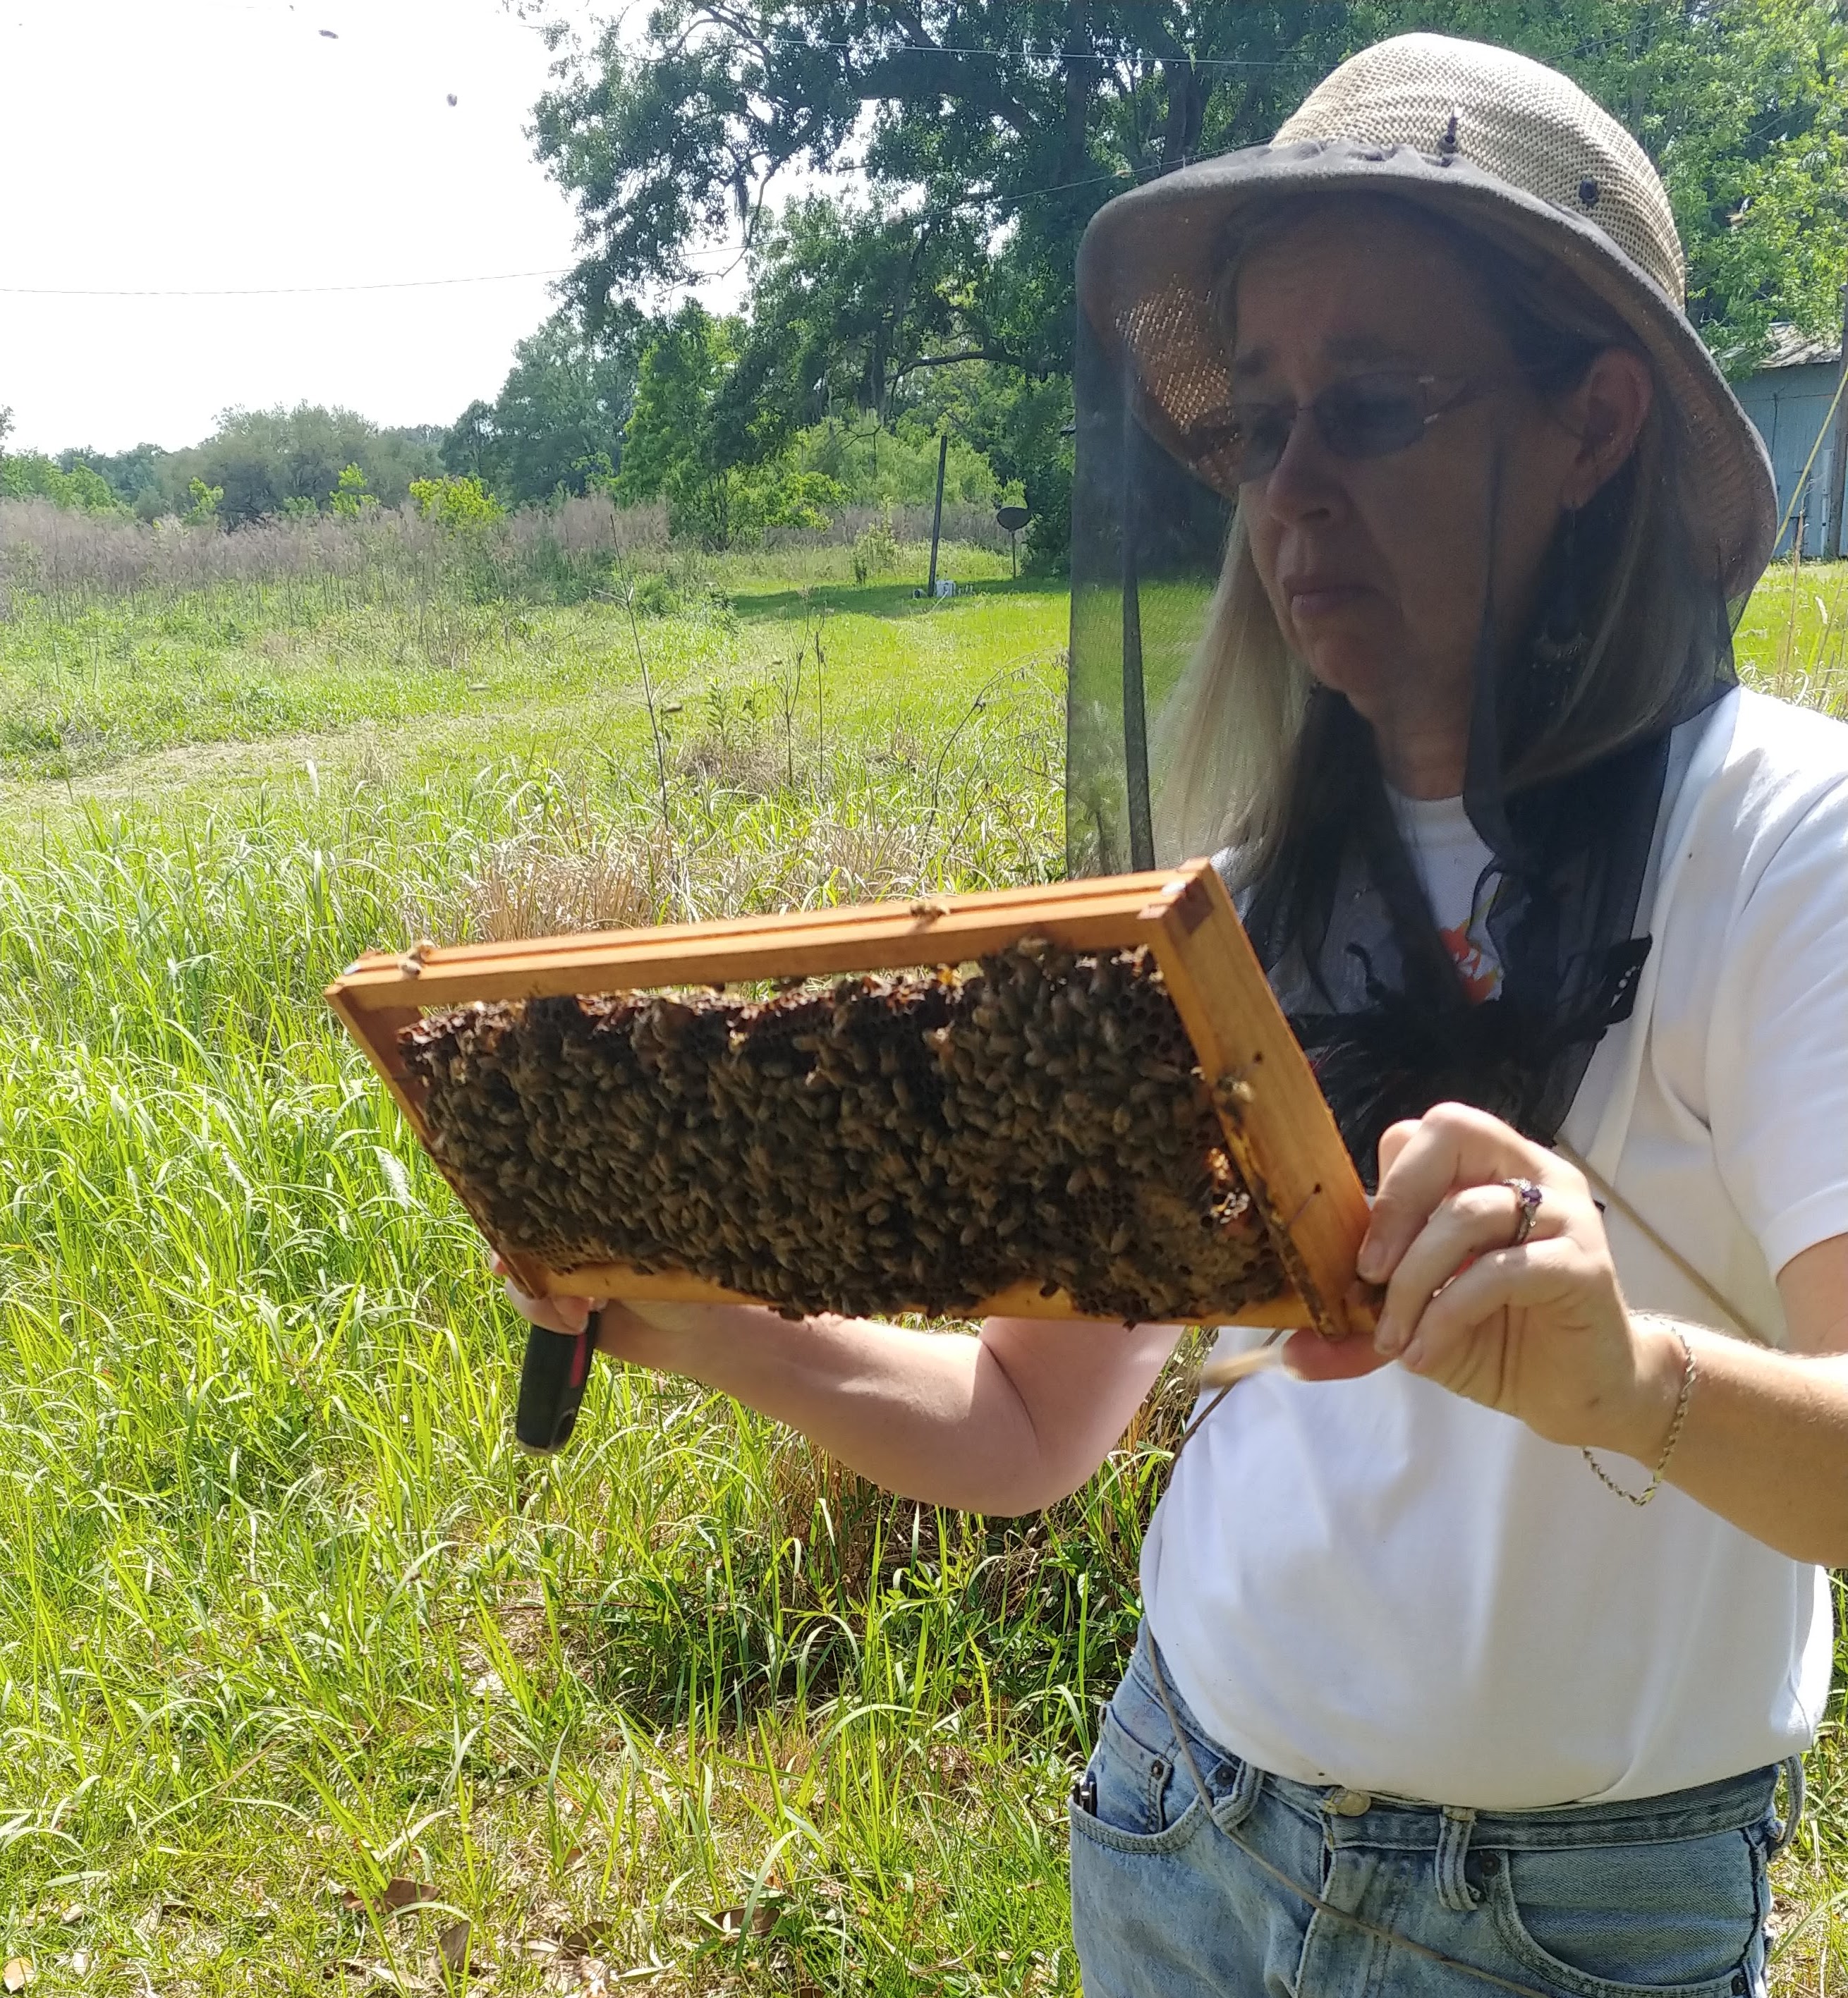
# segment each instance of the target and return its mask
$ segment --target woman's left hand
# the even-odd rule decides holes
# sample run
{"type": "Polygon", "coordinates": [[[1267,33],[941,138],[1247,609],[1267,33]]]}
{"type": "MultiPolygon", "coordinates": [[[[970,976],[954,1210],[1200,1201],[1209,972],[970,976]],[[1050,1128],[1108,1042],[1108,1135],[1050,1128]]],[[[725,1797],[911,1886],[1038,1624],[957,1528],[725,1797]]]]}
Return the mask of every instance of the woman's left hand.
{"type": "MultiPolygon", "coordinates": [[[[1457,1394],[1518,1418],[1551,1441],[1620,1450],[1649,1461],[1672,1420],[1684,1360],[1680,1341],[1666,1326],[1633,1319],[1624,1302],[1600,1212],[1578,1170],[1484,1111],[1451,1103],[1389,1129],[1379,1142],[1380,1184],[1358,1262],[1360,1277],[1386,1287],[1374,1346],[1379,1364],[1392,1359],[1457,1394]],[[1509,1180],[1528,1180],[1542,1189],[1530,1234],[1517,1246],[1521,1201],[1509,1180]]],[[[1351,1377],[1362,1356],[1299,1333],[1289,1342],[1286,1362],[1306,1378],[1351,1377]]]]}

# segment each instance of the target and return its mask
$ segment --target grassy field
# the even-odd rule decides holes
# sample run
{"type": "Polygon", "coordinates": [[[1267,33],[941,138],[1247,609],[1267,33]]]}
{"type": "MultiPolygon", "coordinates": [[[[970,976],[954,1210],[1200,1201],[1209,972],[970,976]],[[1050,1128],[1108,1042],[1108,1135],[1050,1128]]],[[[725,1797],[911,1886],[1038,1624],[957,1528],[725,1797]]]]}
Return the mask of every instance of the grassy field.
{"type": "MultiPolygon", "coordinates": [[[[468,1228],[324,1012],[320,987],[367,945],[1045,878],[1058,868],[1063,594],[1002,581],[998,558],[958,550],[947,566],[970,592],[923,603],[899,584],[853,588],[839,549],[670,576],[635,627],[617,603],[509,604],[335,581],[16,604],[0,629],[0,949],[14,1021],[0,1054],[0,1417],[10,1438],[0,1485],[0,1957],[31,1960],[33,1993],[214,1993],[396,1990],[1058,1993],[1077,1989],[1064,1902],[1064,1792],[1134,1629],[1137,1547],[1185,1384],[1177,1374],[1093,1485],[1051,1514],[1006,1526],[886,1502],[767,1423],[677,1384],[600,1370],[576,1443],[555,1464],[522,1458],[507,1435],[519,1343],[468,1228]]],[[[1780,1878],[1783,1992],[1824,1991],[1848,1941],[1848,1812],[1832,1740],[1815,1760],[1815,1815],[1780,1878]]],[[[1767,596],[1743,630],[1756,671],[1818,690],[1832,672],[1834,575],[1808,573],[1790,612],[1767,596]]]]}

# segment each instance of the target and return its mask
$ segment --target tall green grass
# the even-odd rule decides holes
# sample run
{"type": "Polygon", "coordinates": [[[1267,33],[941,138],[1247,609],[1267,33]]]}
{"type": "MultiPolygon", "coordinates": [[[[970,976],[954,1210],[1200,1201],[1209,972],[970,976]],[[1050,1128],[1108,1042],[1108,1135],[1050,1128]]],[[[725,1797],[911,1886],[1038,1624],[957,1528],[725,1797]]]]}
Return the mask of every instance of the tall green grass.
{"type": "MultiPolygon", "coordinates": [[[[26,607],[0,631],[0,708],[91,717],[97,747],[57,768],[22,752],[0,799],[0,972],[9,1012],[0,1057],[0,1956],[33,1959],[36,1990],[230,1993],[402,1989],[500,1991],[1073,1992],[1064,1896],[1064,1791],[1135,1628],[1137,1548],[1185,1391],[1177,1370],[1097,1479],[1068,1505],[1016,1525],[940,1514],[884,1498],[770,1424],[682,1384],[602,1368],[572,1450],[553,1463],[521,1457],[507,1433],[521,1340],[465,1222],[320,1004],[327,979],[369,945],[1043,878],[1058,867],[1061,597],[1025,586],[919,604],[908,592],[737,572],[647,622],[645,690],[628,620],[611,605],[445,608],[481,638],[465,667],[405,650],[400,613],[334,597],[320,611],[237,613],[222,587],[108,627],[26,607]],[[223,700],[270,674],[289,690],[267,721],[227,735],[223,700]],[[434,1898],[392,1912],[394,1878],[434,1898]]],[[[1848,1819],[1832,1737],[1814,1761],[1817,1811],[1781,1878],[1788,1991],[1819,1989],[1840,1948],[1848,1819]]]]}
{"type": "Polygon", "coordinates": [[[1778,697],[1848,717],[1848,562],[1805,562],[1799,548],[1791,559],[1775,565],[1763,577],[1742,617],[1735,639],[1741,668],[1747,677],[1778,697]]]}
{"type": "MultiPolygon", "coordinates": [[[[656,715],[604,651],[620,725],[533,752],[543,715],[507,719],[476,694],[473,757],[431,767],[414,739],[375,735],[351,759],[255,744],[250,782],[205,786],[164,765],[133,790],[19,786],[0,887],[0,951],[12,1028],[0,1050],[1,1419],[13,1445],[1,1471],[0,1952],[33,1958],[43,1989],[327,1989],[327,1971],[464,1984],[435,1944],[461,1920],[501,1989],[540,1991],[604,1965],[659,1989],[1069,1988],[1060,1879],[1063,1783],[1131,1621],[1136,1530],[1154,1457],[1142,1450],[1058,1516],[1013,1530],[892,1506],[732,1405],[607,1370],[569,1456],[535,1466],[507,1439],[519,1341],[466,1225],[325,1015],[320,987],[362,948],[554,918],[641,917],[1030,876],[1057,852],[1057,671],[1033,598],[988,607],[996,655],[945,667],[944,607],[866,635],[863,684],[830,684],[852,621],[768,614],[760,645],[701,614],[651,630],[656,715]],[[371,1914],[394,1874],[425,1885],[441,1906],[371,1914]]],[[[552,721],[596,706],[529,641],[519,669],[552,721]]],[[[169,744],[197,717],[166,710],[169,744]]]]}

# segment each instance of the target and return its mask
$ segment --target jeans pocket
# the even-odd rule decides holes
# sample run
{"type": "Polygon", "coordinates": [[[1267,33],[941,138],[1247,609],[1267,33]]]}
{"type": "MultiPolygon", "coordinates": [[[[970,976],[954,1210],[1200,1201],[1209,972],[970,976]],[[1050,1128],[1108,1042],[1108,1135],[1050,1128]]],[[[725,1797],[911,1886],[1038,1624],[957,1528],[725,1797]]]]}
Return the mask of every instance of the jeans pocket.
{"type": "Polygon", "coordinates": [[[1485,1851],[1479,1861],[1494,1924],[1511,1956],[1573,1998],[1745,1998],[1761,1990],[1762,1928],[1767,1902],[1763,1841],[1748,1831],[1734,1830],[1698,1837],[1632,1844],[1485,1851]]]}
{"type": "Polygon", "coordinates": [[[1204,1806],[1187,1780],[1184,1765],[1177,1774],[1177,1746],[1171,1738],[1151,1748],[1130,1732],[1112,1709],[1106,1711],[1096,1748],[1086,1768],[1081,1795],[1075,1793],[1070,1815],[1073,1832],[1120,1851],[1158,1853],[1176,1851],[1192,1838],[1204,1820],[1204,1806]]]}

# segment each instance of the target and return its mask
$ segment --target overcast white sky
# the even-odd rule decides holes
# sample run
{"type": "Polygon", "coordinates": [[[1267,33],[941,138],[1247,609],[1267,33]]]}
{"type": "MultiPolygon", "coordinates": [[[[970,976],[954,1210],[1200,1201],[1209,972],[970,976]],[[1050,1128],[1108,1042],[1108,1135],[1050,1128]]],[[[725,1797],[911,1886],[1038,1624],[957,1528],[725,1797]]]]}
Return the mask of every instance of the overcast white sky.
{"type": "Polygon", "coordinates": [[[15,410],[14,448],[119,450],[144,439],[173,448],[198,441],[225,408],[311,402],[344,404],[382,423],[449,423],[472,397],[497,392],[514,347],[552,307],[546,278],[256,298],[22,296],[22,290],[183,292],[351,285],[555,270],[574,260],[576,221],[566,199],[534,161],[524,131],[549,60],[538,35],[492,0],[0,0],[0,403],[15,410]]]}

